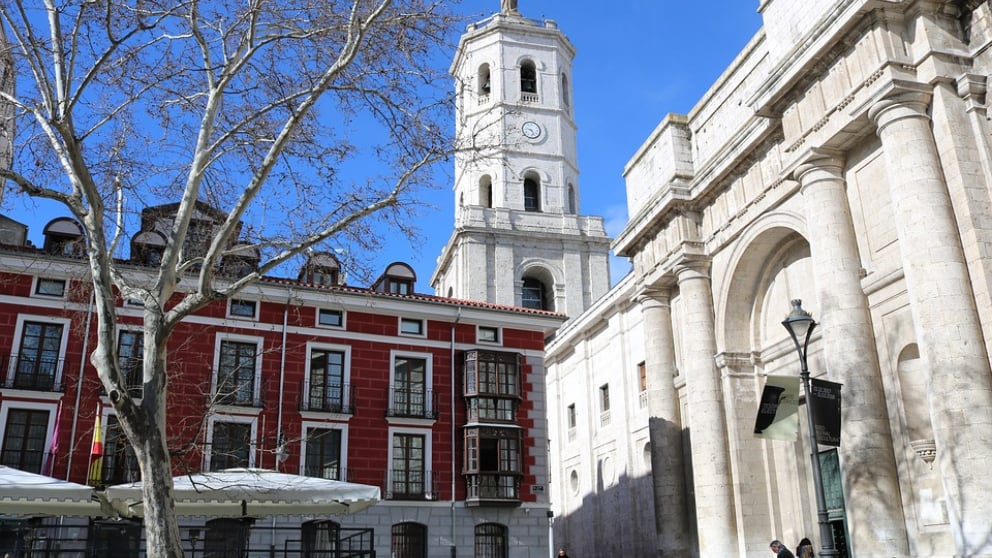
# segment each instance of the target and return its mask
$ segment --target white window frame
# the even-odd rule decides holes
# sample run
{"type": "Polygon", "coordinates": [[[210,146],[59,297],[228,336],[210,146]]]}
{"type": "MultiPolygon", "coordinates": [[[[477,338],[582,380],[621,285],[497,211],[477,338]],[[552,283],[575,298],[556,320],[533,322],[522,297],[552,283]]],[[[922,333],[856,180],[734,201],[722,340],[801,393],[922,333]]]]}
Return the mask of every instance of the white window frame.
{"type": "MultiPolygon", "coordinates": [[[[56,402],[47,403],[37,402],[3,400],[0,404],[0,450],[2,450],[2,444],[5,439],[10,410],[45,410],[49,411],[49,420],[46,428],[46,432],[44,448],[44,453],[47,454],[51,447],[53,430],[58,406],[56,402]]],[[[47,455],[43,455],[42,463],[44,468],[44,461],[47,457],[47,455]]]]}
{"type": "Polygon", "coordinates": [[[32,297],[36,297],[50,299],[65,299],[69,286],[69,281],[65,279],[61,279],[52,277],[40,276],[34,276],[32,281],[31,294],[32,297]],[[53,294],[42,293],[38,291],[41,285],[42,281],[53,281],[62,283],[62,293],[57,295],[53,294]]]}
{"type": "Polygon", "coordinates": [[[213,449],[213,431],[215,423],[230,423],[251,424],[251,441],[249,445],[248,463],[248,467],[254,467],[256,459],[258,418],[255,416],[251,416],[220,414],[210,415],[208,422],[208,427],[205,438],[206,447],[208,451],[205,451],[203,456],[204,462],[204,471],[211,471],[211,464],[213,449]]]}
{"type": "Polygon", "coordinates": [[[346,329],[346,319],[347,311],[329,308],[322,308],[318,307],[316,310],[315,321],[315,326],[320,328],[341,329],[346,329]],[[321,311],[340,313],[341,321],[340,325],[336,325],[322,324],[320,321],[321,311]]]}
{"type": "Polygon", "coordinates": [[[483,343],[493,345],[502,345],[502,328],[495,326],[490,326],[478,325],[477,328],[476,337],[477,343],[483,343]],[[483,339],[481,334],[482,330],[493,331],[495,335],[495,340],[487,340],[483,339]]]}
{"type": "Polygon", "coordinates": [[[402,336],[426,338],[427,334],[427,325],[426,320],[419,318],[406,317],[400,316],[397,321],[398,329],[398,334],[402,336]],[[420,333],[415,333],[407,332],[403,331],[403,326],[404,322],[419,322],[420,326],[420,333]]]}
{"type": "MultiPolygon", "coordinates": [[[[252,401],[260,401],[260,396],[262,365],[262,355],[264,347],[264,338],[223,332],[216,334],[212,373],[211,376],[211,392],[215,397],[217,393],[221,346],[224,341],[244,343],[252,343],[256,344],[255,364],[252,401]]],[[[229,405],[219,405],[223,407],[232,407],[229,405]]]]}
{"type": "Polygon", "coordinates": [[[342,352],[344,356],[342,380],[342,398],[350,396],[351,384],[350,378],[351,368],[351,346],[310,341],[306,347],[306,360],[304,366],[304,383],[302,397],[307,397],[311,379],[310,366],[313,350],[342,352]],[[344,386],[348,386],[346,392],[344,386]]]}
{"type": "Polygon", "coordinates": [[[244,298],[229,298],[227,306],[227,317],[232,319],[245,320],[257,320],[260,312],[260,301],[244,298]],[[249,303],[252,305],[253,311],[251,316],[236,314],[232,311],[235,303],[249,303]]]}
{"type": "Polygon", "coordinates": [[[17,358],[22,342],[23,329],[26,322],[34,322],[54,324],[61,324],[63,328],[59,352],[59,358],[54,382],[56,386],[62,385],[62,379],[67,351],[68,335],[71,325],[71,319],[51,316],[42,316],[26,314],[18,314],[9,358],[7,377],[4,387],[12,387],[16,370],[17,358]]]}
{"type": "Polygon", "coordinates": [[[425,493],[430,494],[435,492],[436,487],[433,486],[433,480],[430,473],[433,472],[433,467],[432,428],[426,428],[408,427],[400,426],[390,426],[388,429],[388,440],[386,469],[387,471],[387,487],[392,486],[393,439],[396,434],[411,434],[424,436],[425,440],[425,456],[424,465],[425,493]]]}
{"type": "Polygon", "coordinates": [[[303,420],[301,424],[299,474],[304,476],[306,469],[308,430],[315,428],[330,430],[337,430],[341,431],[340,462],[340,468],[346,480],[347,476],[348,436],[348,424],[344,423],[311,421],[303,420]]]}

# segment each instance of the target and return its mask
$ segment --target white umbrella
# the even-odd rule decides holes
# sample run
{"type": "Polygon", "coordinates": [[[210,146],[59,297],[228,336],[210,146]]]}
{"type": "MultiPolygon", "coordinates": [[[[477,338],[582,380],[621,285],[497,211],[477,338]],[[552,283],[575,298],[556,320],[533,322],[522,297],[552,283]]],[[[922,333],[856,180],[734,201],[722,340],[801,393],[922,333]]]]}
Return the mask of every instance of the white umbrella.
{"type": "Polygon", "coordinates": [[[31,517],[32,516],[100,516],[104,515],[91,487],[61,480],[0,465],[0,514],[31,517]]]}
{"type": "MultiPolygon", "coordinates": [[[[380,498],[379,487],[325,479],[286,474],[264,469],[229,469],[222,471],[180,476],[173,478],[177,515],[224,517],[324,514],[337,515],[355,513],[376,504],[380,498]]],[[[142,486],[140,482],[111,486],[103,494],[112,507],[124,516],[143,517],[142,486]]]]}

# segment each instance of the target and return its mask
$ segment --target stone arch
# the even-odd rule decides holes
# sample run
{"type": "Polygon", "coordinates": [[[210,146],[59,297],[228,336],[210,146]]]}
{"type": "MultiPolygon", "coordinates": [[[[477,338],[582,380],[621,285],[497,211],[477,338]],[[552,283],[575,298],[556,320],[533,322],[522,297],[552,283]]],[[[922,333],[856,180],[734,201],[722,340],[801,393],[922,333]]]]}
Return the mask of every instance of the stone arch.
{"type": "Polygon", "coordinates": [[[521,263],[517,276],[519,280],[519,300],[521,306],[537,308],[535,300],[538,295],[534,290],[540,287],[540,309],[554,311],[559,305],[557,293],[561,284],[561,271],[543,260],[532,259],[521,263]]]}
{"type": "Polygon", "coordinates": [[[804,308],[814,312],[816,305],[808,243],[802,232],[805,228],[805,220],[793,213],[781,212],[765,216],[757,220],[744,232],[736,243],[724,273],[717,270],[713,272],[714,306],[718,347],[731,352],[750,352],[760,347],[769,339],[783,338],[787,335],[780,323],[789,310],[789,297],[804,299],[804,308]],[[810,278],[805,286],[796,285],[799,275],[810,278]],[[718,284],[717,277],[727,277],[723,282],[718,284]]]}

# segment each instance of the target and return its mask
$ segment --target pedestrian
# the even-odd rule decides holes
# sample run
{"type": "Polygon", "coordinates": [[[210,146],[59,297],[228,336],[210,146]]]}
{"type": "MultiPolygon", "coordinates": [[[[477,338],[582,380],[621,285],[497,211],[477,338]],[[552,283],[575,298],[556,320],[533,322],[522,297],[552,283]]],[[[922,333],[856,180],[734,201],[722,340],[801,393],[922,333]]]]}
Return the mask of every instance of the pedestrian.
{"type": "Polygon", "coordinates": [[[771,541],[769,547],[772,553],[776,555],[776,558],[796,558],[794,554],[779,540],[776,539],[771,541]]]}
{"type": "Polygon", "coordinates": [[[796,548],[796,554],[795,552],[797,558],[814,558],[815,555],[813,551],[813,547],[812,543],[809,539],[804,537],[798,544],[796,548]]]}
{"type": "Polygon", "coordinates": [[[561,548],[558,553],[558,557],[561,558],[569,558],[569,556],[564,548],[561,548]]]}

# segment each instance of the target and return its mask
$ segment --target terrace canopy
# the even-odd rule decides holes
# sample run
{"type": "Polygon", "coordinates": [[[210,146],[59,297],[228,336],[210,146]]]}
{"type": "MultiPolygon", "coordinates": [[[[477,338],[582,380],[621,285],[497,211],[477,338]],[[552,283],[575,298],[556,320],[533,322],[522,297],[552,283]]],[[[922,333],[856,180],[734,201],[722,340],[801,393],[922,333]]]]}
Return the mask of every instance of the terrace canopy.
{"type": "Polygon", "coordinates": [[[0,465],[0,515],[25,517],[54,516],[100,516],[105,515],[91,487],[28,472],[0,465]]]}
{"type": "MultiPolygon", "coordinates": [[[[254,517],[289,515],[340,515],[356,513],[376,504],[380,499],[379,487],[318,478],[287,474],[261,469],[230,469],[175,477],[174,482],[177,516],[254,517]]],[[[109,486],[103,495],[112,507],[124,517],[143,517],[142,486],[140,482],[109,486]]]]}

